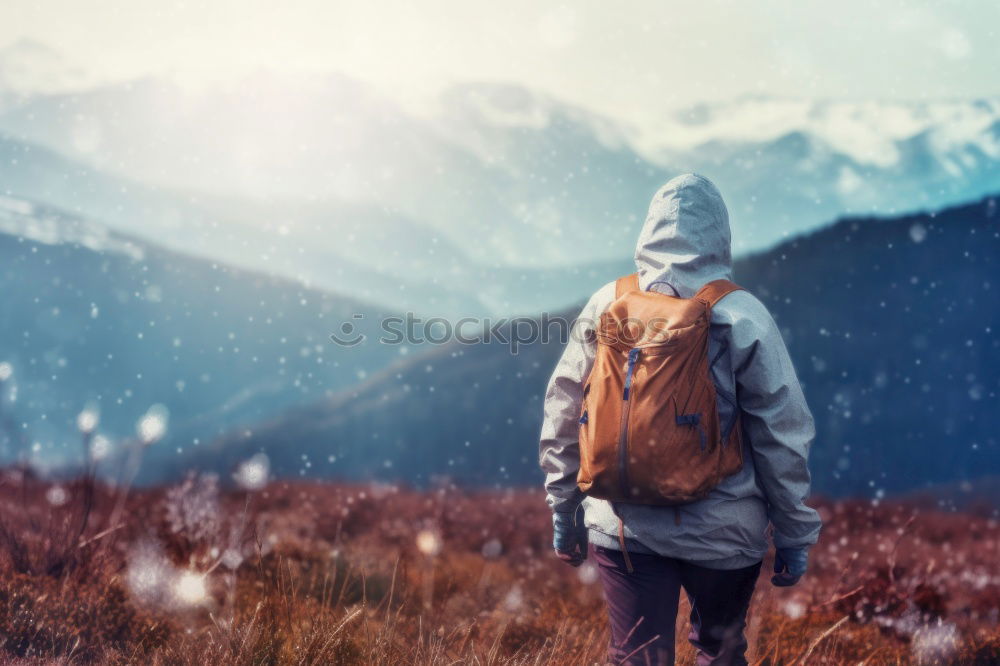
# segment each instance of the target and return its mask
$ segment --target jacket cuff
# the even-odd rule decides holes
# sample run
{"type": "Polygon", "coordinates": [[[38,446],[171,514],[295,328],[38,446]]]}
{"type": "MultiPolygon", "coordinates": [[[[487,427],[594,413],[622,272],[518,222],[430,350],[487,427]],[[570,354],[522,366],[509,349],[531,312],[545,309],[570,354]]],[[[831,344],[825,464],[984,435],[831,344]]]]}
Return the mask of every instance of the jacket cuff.
{"type": "Polygon", "coordinates": [[[573,513],[577,511],[582,503],[584,497],[581,492],[580,495],[568,498],[558,497],[550,494],[547,498],[547,502],[551,509],[555,513],[573,513]]]}
{"type": "Polygon", "coordinates": [[[787,548],[791,549],[808,548],[814,545],[818,540],[819,530],[817,529],[806,534],[795,537],[787,536],[776,530],[773,535],[773,542],[776,549],[782,549],[787,548]]]}

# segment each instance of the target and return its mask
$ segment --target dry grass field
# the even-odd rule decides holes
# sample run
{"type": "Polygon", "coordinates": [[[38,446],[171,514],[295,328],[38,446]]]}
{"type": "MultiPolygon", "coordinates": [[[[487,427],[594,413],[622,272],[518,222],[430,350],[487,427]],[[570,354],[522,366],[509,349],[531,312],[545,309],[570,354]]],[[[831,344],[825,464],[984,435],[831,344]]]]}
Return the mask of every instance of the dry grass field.
{"type": "MultiPolygon", "coordinates": [[[[596,571],[588,564],[576,570],[559,563],[549,552],[549,516],[540,493],[524,490],[472,492],[443,487],[422,492],[388,486],[274,482],[254,491],[221,488],[215,477],[194,476],[174,487],[132,491],[126,495],[86,479],[53,485],[12,468],[0,472],[0,662],[12,664],[602,664],[607,635],[596,571]]],[[[949,513],[901,502],[817,501],[826,525],[808,576],[798,587],[778,591],[762,575],[748,628],[752,664],[1000,664],[1000,525],[985,512],[949,513]]],[[[678,663],[692,664],[693,651],[681,644],[678,663]]]]}

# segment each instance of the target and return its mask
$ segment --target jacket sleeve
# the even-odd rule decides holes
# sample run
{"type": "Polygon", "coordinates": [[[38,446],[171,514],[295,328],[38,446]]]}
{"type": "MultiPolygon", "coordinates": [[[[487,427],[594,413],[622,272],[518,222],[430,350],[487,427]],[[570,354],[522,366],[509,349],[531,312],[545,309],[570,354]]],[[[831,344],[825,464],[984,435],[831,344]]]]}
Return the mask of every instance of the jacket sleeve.
{"type": "Polygon", "coordinates": [[[803,502],[810,492],[810,473],[807,465],[809,450],[815,435],[814,423],[779,329],[765,307],[753,296],[740,294],[749,306],[747,316],[737,318],[732,324],[731,351],[744,432],[749,441],[758,481],[767,498],[769,519],[774,527],[774,543],[777,548],[807,546],[817,542],[821,524],[818,513],[803,502]]]}
{"type": "Polygon", "coordinates": [[[577,487],[576,479],[579,468],[579,421],[584,385],[593,365],[596,352],[595,324],[601,310],[601,301],[606,300],[607,286],[595,294],[585,306],[573,326],[568,342],[549,382],[544,401],[544,414],[539,447],[539,462],[544,474],[548,505],[556,512],[573,512],[585,496],[577,487]]]}

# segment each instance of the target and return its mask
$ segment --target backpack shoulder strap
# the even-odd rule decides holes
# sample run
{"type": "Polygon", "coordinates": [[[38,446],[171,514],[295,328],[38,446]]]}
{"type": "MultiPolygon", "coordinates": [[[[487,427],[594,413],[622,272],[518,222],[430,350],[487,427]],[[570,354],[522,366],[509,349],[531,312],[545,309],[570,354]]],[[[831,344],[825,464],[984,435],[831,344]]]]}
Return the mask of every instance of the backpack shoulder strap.
{"type": "Polygon", "coordinates": [[[633,291],[639,291],[638,274],[634,273],[629,275],[618,278],[616,282],[616,299],[622,297],[625,293],[633,291]]]}
{"type": "Polygon", "coordinates": [[[734,291],[743,290],[743,288],[728,280],[724,279],[719,279],[707,283],[701,287],[693,297],[704,302],[711,308],[720,300],[725,296],[734,291]]]}

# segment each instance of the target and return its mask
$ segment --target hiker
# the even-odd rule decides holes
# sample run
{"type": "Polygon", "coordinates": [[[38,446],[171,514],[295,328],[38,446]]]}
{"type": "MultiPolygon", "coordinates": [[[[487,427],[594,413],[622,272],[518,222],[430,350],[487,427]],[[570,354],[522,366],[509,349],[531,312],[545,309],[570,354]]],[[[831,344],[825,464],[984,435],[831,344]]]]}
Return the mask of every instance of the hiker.
{"type": "Polygon", "coordinates": [[[675,629],[681,587],[692,605],[690,642],[697,649],[697,664],[746,664],[745,619],[767,546],[766,530],[771,524],[776,550],[773,585],[792,586],[806,573],[808,548],[817,541],[821,523],[816,511],[804,504],[810,485],[807,458],[815,427],[778,328],[762,302],[731,282],[731,238],[727,209],[717,188],[703,176],[687,174],[671,180],[654,195],[635,252],[636,273],[603,286],[587,302],[547,388],[539,460],[546,477],[547,501],[553,512],[555,552],[562,561],[578,567],[590,554],[597,565],[612,629],[608,660],[616,664],[673,664],[675,629]]]}

